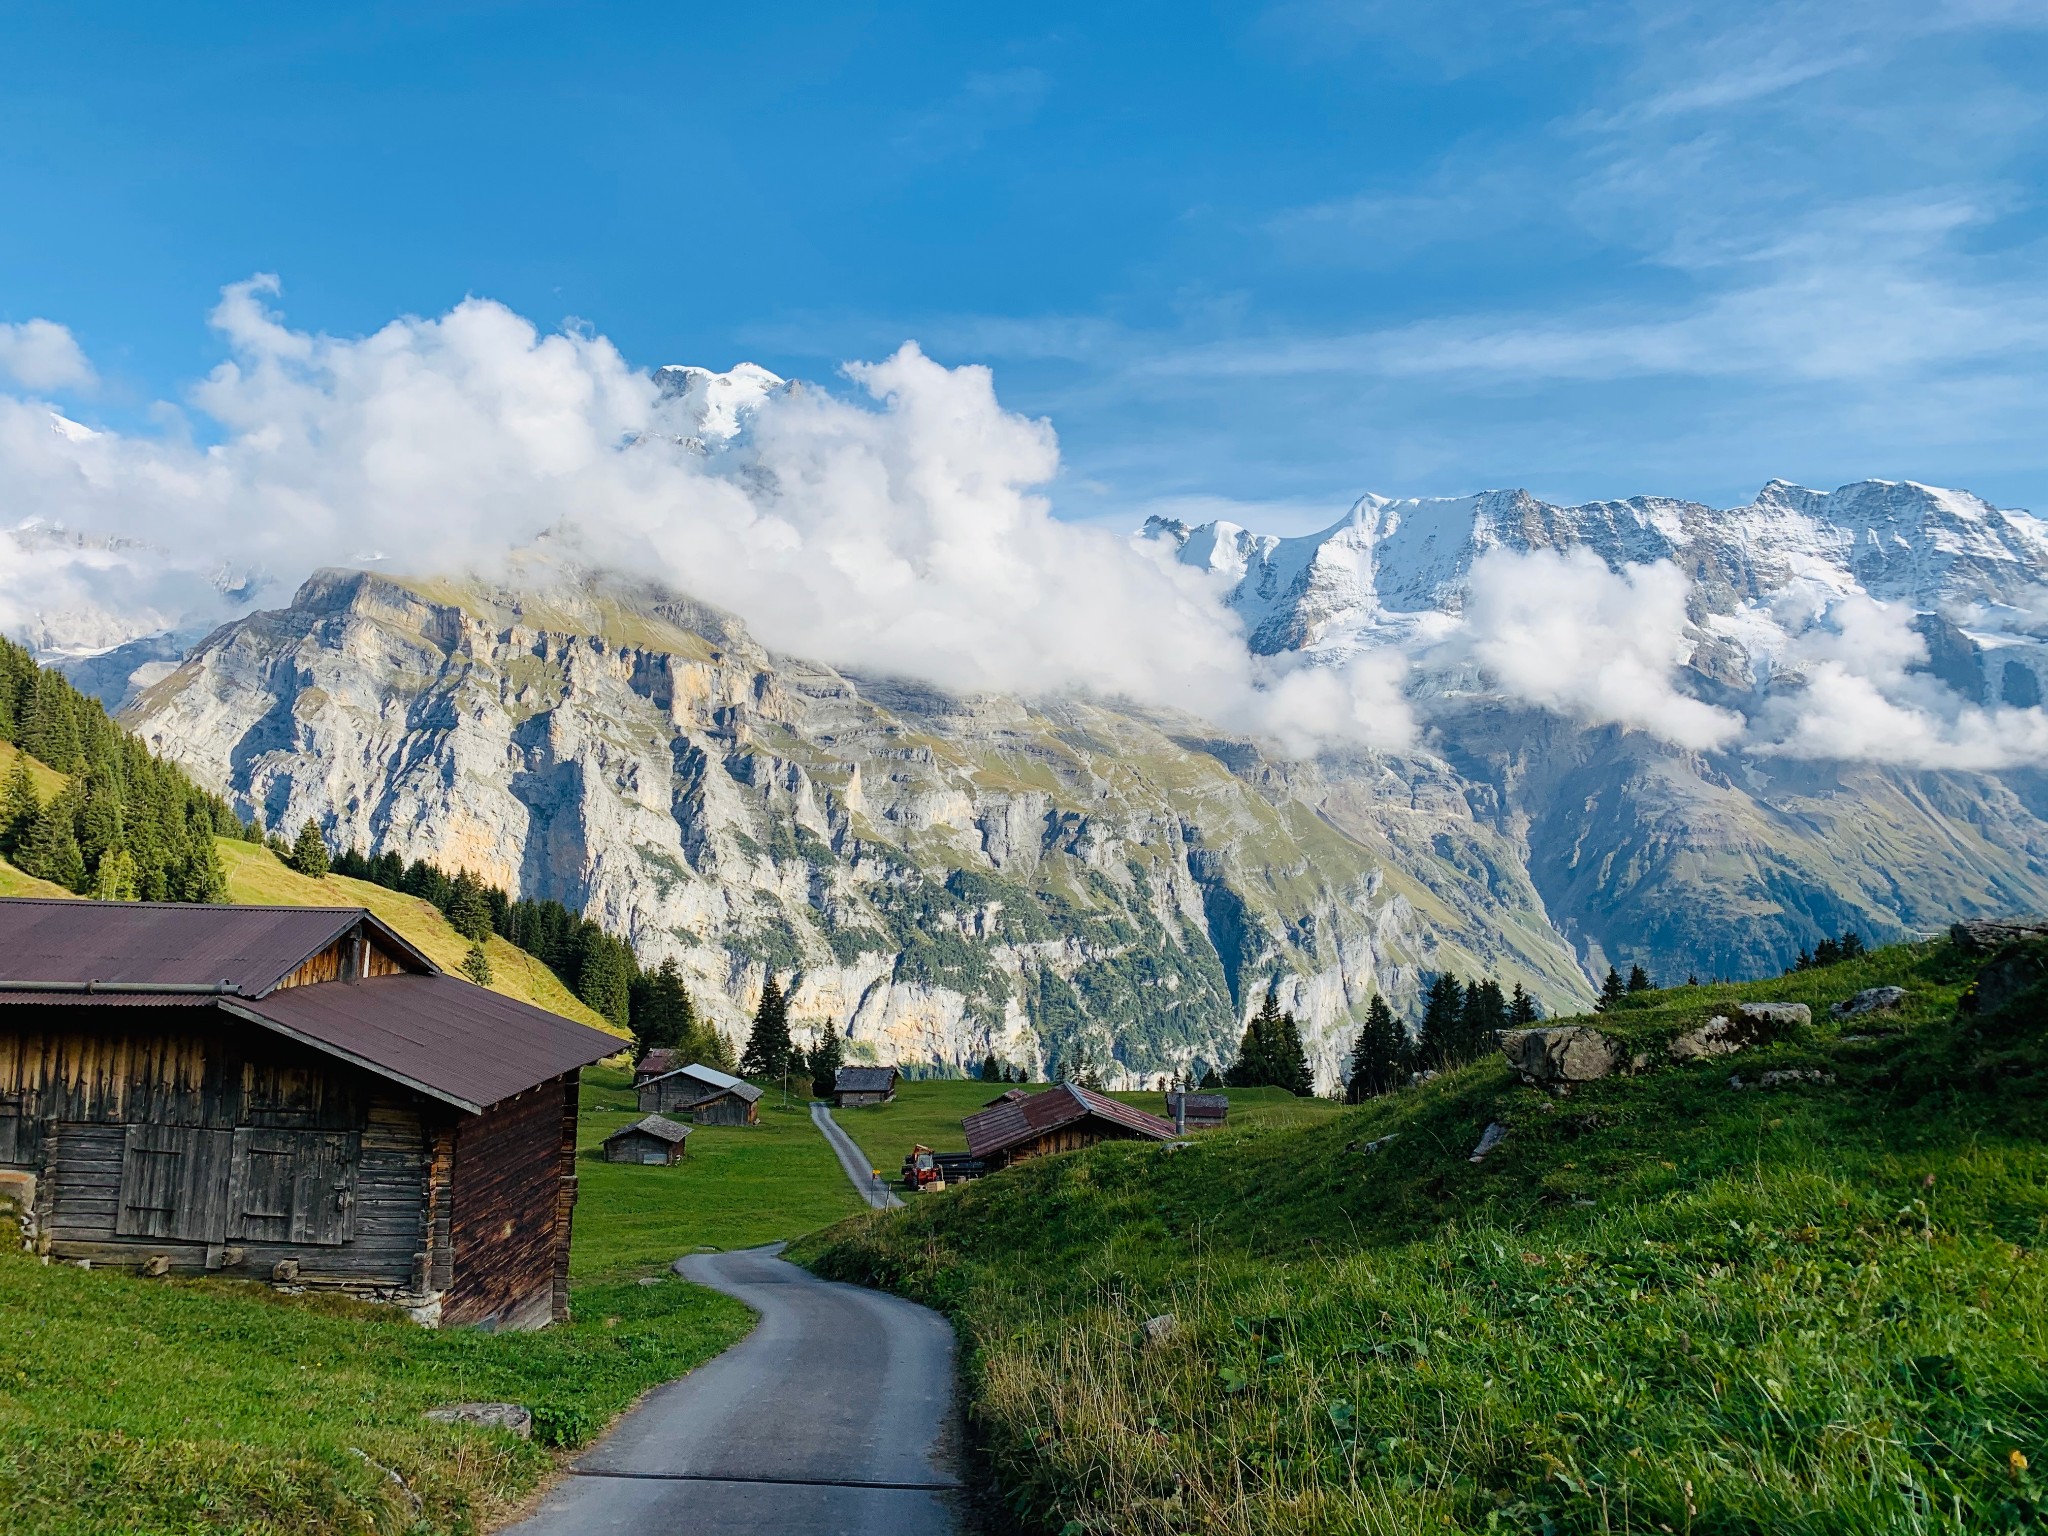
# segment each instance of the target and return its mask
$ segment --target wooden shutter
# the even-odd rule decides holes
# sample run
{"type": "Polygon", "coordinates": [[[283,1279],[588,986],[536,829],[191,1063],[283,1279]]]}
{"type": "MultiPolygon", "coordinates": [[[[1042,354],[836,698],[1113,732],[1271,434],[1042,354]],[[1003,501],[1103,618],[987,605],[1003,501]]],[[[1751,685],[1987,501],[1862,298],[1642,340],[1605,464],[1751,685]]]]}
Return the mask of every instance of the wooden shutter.
{"type": "Polygon", "coordinates": [[[227,1197],[233,1137],[229,1132],[177,1126],[131,1125],[126,1129],[116,1235],[211,1243],[223,1240],[227,1225],[227,1197]]]}
{"type": "Polygon", "coordinates": [[[232,1239],[259,1243],[339,1246],[354,1239],[354,1174],[359,1157],[359,1137],[352,1133],[245,1128],[235,1132],[229,1234],[232,1239]]]}

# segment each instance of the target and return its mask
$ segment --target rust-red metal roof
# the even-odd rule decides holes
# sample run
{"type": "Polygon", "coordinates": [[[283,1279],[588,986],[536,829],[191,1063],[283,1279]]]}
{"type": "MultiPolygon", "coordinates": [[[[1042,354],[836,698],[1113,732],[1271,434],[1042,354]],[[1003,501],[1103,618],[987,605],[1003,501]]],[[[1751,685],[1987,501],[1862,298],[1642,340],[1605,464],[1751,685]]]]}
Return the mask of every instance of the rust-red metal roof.
{"type": "Polygon", "coordinates": [[[538,1084],[626,1049],[629,1042],[461,979],[443,975],[400,975],[287,988],[259,1000],[220,999],[227,1011],[467,1110],[478,1111],[538,1084]]]}
{"type": "MultiPolygon", "coordinates": [[[[436,968],[412,946],[361,907],[320,908],[0,898],[0,981],[177,986],[221,985],[243,997],[260,997],[359,922],[367,922],[389,949],[426,971],[436,968]]],[[[9,993],[10,1000],[26,1001],[28,994],[9,993]]]]}
{"type": "Polygon", "coordinates": [[[1168,1140],[1176,1134],[1173,1123],[1071,1082],[1014,1101],[998,1103],[962,1120],[970,1155],[984,1158],[1036,1139],[1056,1129],[1089,1118],[1100,1118],[1146,1138],[1168,1140]]]}

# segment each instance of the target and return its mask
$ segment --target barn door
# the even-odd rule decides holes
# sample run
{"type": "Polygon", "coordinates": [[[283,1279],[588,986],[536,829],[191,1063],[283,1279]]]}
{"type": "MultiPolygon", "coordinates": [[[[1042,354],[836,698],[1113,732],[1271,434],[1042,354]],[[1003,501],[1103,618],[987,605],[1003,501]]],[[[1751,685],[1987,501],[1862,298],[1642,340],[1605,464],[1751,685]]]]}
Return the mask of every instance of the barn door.
{"type": "Polygon", "coordinates": [[[245,1128],[235,1132],[228,1237],[254,1243],[338,1246],[354,1239],[354,1185],[359,1138],[351,1133],[245,1128]]]}
{"type": "Polygon", "coordinates": [[[211,1243],[221,1241],[226,1228],[229,1165],[233,1139],[229,1132],[177,1126],[133,1125],[126,1128],[116,1230],[117,1235],[211,1243]]]}

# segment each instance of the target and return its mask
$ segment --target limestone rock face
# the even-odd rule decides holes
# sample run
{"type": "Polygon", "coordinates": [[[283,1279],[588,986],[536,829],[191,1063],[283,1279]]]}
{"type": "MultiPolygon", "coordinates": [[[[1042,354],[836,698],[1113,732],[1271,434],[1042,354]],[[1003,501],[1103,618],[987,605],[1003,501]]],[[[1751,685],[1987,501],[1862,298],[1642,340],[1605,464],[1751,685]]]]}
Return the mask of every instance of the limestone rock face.
{"type": "Polygon", "coordinates": [[[1123,1085],[1227,1060],[1273,977],[1300,1021],[1321,1082],[1336,1081],[1363,1008],[1376,990],[1405,1007],[1439,968],[1522,981],[1553,1010],[1582,1005],[1589,989],[1568,944],[1552,927],[1511,839],[1480,823],[1438,762],[1381,762],[1279,771],[1245,743],[1218,742],[1201,722],[1092,703],[954,697],[898,680],[857,677],[764,650],[734,618],[669,593],[576,577],[512,590],[330,570],[309,579],[291,606],[221,629],[139,699],[128,718],[149,742],[278,827],[318,820],[331,842],[468,869],[518,894],[559,900],[633,941],[647,963],[676,958],[704,1010],[738,1040],[769,969],[785,984],[797,1038],[831,1018],[857,1059],[969,1067],[989,1055],[1038,1067],[1079,1047],[1123,1085]]]}

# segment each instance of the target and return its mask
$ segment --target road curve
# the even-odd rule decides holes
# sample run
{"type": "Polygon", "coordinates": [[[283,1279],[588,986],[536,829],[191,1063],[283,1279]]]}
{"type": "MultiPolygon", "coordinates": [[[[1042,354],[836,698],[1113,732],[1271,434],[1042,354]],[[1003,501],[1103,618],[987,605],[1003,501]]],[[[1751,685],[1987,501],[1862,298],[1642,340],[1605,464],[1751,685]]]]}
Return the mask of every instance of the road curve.
{"type": "Polygon", "coordinates": [[[953,1456],[954,1337],[939,1315],[904,1300],[854,1286],[825,1282],[777,1257],[780,1244],[764,1249],[685,1257],[675,1267],[685,1277],[740,1299],[761,1315],[749,1337],[690,1375],[658,1389],[577,1461],[536,1512],[506,1536],[691,1536],[695,1532],[755,1536],[959,1536],[959,1474],[953,1456]]]}
{"type": "Polygon", "coordinates": [[[875,1171],[860,1148],[834,1119],[828,1106],[814,1102],[811,1107],[812,1119],[836,1154],[842,1167],[858,1192],[873,1209],[899,1208],[904,1202],[888,1186],[886,1181],[875,1176],[875,1171]]]}

